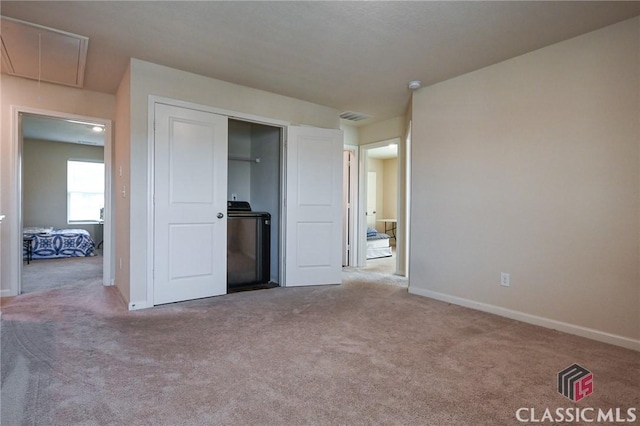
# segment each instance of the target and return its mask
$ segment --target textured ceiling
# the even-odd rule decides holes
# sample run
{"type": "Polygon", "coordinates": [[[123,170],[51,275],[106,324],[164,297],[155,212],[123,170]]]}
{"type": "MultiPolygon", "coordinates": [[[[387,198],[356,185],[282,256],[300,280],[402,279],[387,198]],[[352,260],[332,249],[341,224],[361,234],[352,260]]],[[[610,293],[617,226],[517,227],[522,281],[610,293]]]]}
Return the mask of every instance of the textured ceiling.
{"type": "Polygon", "coordinates": [[[91,145],[104,146],[104,133],[94,131],[93,127],[100,124],[88,122],[77,122],[61,119],[25,114],[22,118],[23,137],[26,139],[32,139],[56,142],[78,143],[82,144],[91,145]]]}
{"type": "Polygon", "coordinates": [[[140,59],[243,85],[294,97],[338,109],[358,111],[374,116],[369,122],[403,114],[410,98],[407,81],[418,78],[427,86],[640,14],[640,2],[553,2],[483,2],[213,2],[207,1],[151,2],[144,1],[16,2],[2,0],[1,11],[3,15],[90,37],[85,82],[85,88],[114,94],[130,56],[140,59]]]}

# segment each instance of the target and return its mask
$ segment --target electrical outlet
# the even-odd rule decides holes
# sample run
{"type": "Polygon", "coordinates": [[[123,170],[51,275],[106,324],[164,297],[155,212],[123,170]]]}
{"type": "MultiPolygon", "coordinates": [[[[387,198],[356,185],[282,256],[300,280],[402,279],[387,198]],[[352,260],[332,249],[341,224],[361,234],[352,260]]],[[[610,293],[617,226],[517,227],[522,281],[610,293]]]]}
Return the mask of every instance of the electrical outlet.
{"type": "Polygon", "coordinates": [[[502,272],[501,274],[501,278],[500,285],[505,287],[509,287],[510,285],[510,275],[511,274],[502,272]]]}
{"type": "Polygon", "coordinates": [[[232,193],[231,196],[232,201],[237,201],[237,195],[236,193],[232,193]]]}

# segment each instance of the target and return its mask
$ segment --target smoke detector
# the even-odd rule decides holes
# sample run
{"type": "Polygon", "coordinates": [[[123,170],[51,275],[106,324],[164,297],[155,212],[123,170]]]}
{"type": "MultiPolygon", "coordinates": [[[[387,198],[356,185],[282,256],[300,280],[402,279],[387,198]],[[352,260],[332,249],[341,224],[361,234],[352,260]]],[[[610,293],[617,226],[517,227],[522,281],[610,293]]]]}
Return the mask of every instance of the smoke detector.
{"type": "Polygon", "coordinates": [[[408,88],[412,90],[416,90],[420,88],[422,84],[422,82],[418,80],[413,80],[408,83],[408,88]]]}

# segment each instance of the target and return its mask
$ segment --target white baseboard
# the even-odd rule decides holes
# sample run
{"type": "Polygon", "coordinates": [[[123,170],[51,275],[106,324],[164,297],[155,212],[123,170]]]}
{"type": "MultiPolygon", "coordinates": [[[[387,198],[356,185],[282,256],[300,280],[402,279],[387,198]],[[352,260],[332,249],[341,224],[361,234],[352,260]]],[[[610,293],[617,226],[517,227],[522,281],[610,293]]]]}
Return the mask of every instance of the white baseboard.
{"type": "Polygon", "coordinates": [[[149,307],[146,301],[140,301],[136,302],[132,302],[128,304],[128,307],[130,311],[144,309],[149,307]]]}
{"type": "Polygon", "coordinates": [[[12,290],[10,289],[2,289],[4,290],[0,290],[0,297],[11,297],[16,295],[14,294],[12,294],[12,290]]]}
{"type": "Polygon", "coordinates": [[[609,333],[543,317],[533,315],[501,307],[428,290],[412,287],[408,289],[409,293],[434,299],[493,314],[535,325],[556,330],[575,335],[610,344],[638,351],[640,351],[640,340],[630,338],[609,333]]]}

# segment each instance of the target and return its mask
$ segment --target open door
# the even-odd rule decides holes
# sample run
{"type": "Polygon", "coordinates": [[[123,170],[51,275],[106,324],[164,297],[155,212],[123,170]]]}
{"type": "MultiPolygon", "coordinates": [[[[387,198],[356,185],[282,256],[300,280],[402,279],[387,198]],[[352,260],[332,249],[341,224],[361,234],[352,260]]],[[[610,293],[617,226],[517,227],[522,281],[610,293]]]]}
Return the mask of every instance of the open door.
{"type": "Polygon", "coordinates": [[[156,103],[155,107],[154,216],[154,305],[226,294],[227,286],[227,210],[228,124],[227,117],[211,113],[156,103]]]}
{"type": "Polygon", "coordinates": [[[286,173],[286,240],[285,285],[289,287],[341,283],[342,251],[342,187],[343,135],[341,130],[289,126],[287,136],[286,173]]]}

